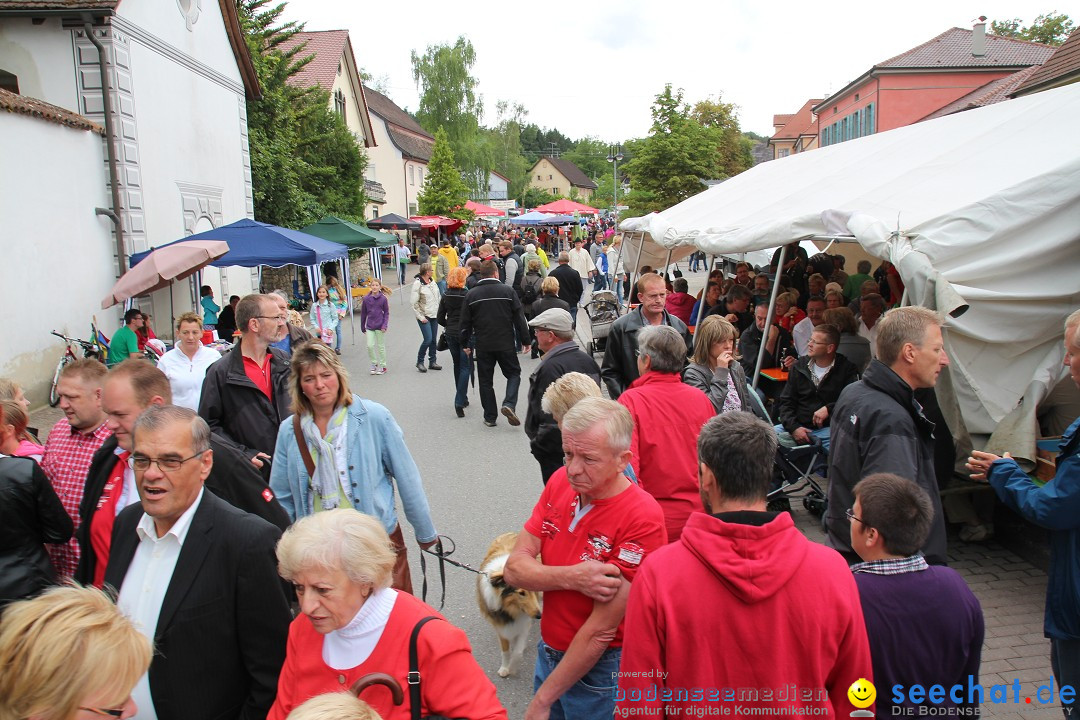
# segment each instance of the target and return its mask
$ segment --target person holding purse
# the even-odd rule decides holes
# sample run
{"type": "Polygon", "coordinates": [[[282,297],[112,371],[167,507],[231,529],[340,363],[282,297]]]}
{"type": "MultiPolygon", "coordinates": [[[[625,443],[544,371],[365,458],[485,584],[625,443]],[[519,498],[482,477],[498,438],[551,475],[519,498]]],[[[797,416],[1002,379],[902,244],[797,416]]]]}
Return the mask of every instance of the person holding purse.
{"type": "MultiPolygon", "coordinates": [[[[334,339],[339,319],[337,311],[334,305],[329,299],[329,292],[326,286],[320,286],[316,292],[316,302],[312,303],[309,312],[311,323],[317,331],[317,335],[322,342],[329,346],[334,346],[334,339]]],[[[340,350],[335,350],[336,355],[340,355],[340,350]]]]}
{"type": "Polygon", "coordinates": [[[415,537],[422,548],[430,547],[438,540],[419,471],[404,441],[403,432],[386,407],[351,393],[346,370],[331,348],[313,340],[294,349],[289,382],[293,415],[280,424],[270,477],[270,488],[292,520],[341,507],[350,507],[378,519],[390,537],[398,556],[393,569],[393,588],[412,593],[412,587],[406,550],[395,507],[395,485],[415,537]]]}

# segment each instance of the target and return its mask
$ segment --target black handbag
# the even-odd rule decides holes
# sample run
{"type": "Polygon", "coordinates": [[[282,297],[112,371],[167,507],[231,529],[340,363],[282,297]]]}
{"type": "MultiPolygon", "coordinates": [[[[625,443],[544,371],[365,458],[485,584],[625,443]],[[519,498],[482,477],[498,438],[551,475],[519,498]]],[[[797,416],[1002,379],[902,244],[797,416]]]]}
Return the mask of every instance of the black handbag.
{"type": "Polygon", "coordinates": [[[436,349],[439,351],[445,351],[449,349],[448,343],[445,332],[442,332],[439,337],[436,344],[436,349]]]}

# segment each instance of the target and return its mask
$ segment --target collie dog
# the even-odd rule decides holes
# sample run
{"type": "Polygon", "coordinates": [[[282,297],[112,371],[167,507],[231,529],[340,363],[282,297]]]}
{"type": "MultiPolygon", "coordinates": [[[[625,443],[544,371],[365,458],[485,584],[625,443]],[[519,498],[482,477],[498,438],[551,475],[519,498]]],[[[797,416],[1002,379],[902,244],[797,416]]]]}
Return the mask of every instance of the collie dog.
{"type": "Polygon", "coordinates": [[[501,677],[507,677],[515,672],[521,661],[533,621],[541,616],[542,602],[540,593],[512,587],[505,582],[503,575],[506,561],[517,540],[518,532],[509,532],[498,536],[489,547],[481,568],[483,574],[477,574],[477,599],[481,613],[494,628],[499,639],[502,656],[502,662],[497,674],[501,677]]]}

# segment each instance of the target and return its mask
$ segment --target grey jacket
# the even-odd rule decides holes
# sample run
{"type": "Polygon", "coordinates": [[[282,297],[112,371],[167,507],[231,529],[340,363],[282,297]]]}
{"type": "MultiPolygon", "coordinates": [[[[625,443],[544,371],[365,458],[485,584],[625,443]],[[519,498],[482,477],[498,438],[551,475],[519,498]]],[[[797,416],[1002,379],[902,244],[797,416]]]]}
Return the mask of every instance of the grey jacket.
{"type": "Polygon", "coordinates": [[[753,412],[747,393],[747,388],[745,374],[741,366],[737,361],[733,361],[729,368],[718,368],[711,370],[706,366],[696,363],[691,363],[683,372],[682,378],[684,383],[702,390],[708,397],[712,403],[717,414],[721,413],[731,383],[734,383],[741,405],[741,409],[749,412],[753,412]]]}

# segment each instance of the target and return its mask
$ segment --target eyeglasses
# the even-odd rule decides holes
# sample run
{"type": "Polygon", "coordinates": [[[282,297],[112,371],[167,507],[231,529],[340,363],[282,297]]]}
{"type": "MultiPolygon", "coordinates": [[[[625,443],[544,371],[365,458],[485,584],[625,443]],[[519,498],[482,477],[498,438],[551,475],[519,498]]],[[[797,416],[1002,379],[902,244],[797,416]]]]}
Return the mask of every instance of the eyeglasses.
{"type": "Polygon", "coordinates": [[[278,315],[274,316],[254,316],[255,318],[260,319],[267,319],[276,320],[280,322],[286,322],[288,318],[286,315],[278,315]]]}
{"type": "Polygon", "coordinates": [[[850,521],[855,520],[865,525],[867,524],[860,518],[854,515],[853,508],[848,508],[845,512],[846,518],[850,521]]]}
{"type": "Polygon", "coordinates": [[[155,463],[162,472],[174,472],[180,469],[185,462],[203,455],[210,448],[207,448],[187,458],[182,459],[168,458],[152,458],[147,456],[137,455],[131,456],[128,460],[128,464],[132,469],[144,471],[150,467],[151,463],[155,463]]]}
{"type": "Polygon", "coordinates": [[[98,708],[79,706],[79,709],[98,715],[119,718],[123,717],[126,708],[98,708]]]}

